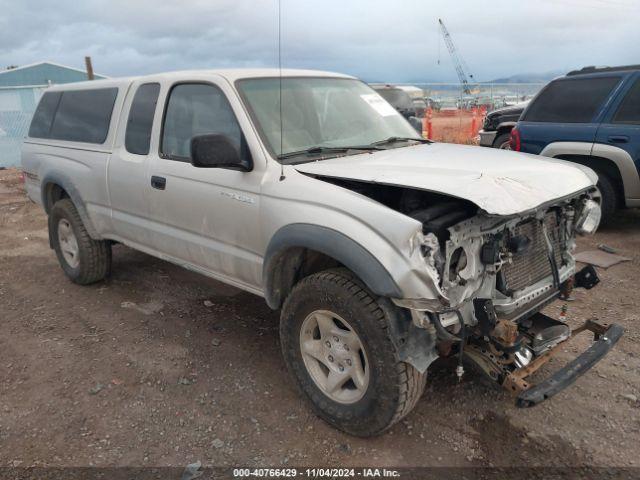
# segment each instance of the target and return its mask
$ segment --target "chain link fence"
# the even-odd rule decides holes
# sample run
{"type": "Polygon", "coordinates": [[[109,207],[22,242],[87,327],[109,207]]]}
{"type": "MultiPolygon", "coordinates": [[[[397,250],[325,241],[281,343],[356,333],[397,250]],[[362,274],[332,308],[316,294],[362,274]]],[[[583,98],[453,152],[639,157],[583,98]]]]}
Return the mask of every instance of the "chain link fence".
{"type": "Polygon", "coordinates": [[[424,98],[428,99],[434,109],[468,109],[475,106],[484,106],[490,110],[495,109],[529,100],[539,92],[546,83],[490,83],[469,85],[470,93],[464,93],[462,85],[457,83],[418,83],[410,85],[423,91],[424,98]]]}
{"type": "Polygon", "coordinates": [[[22,142],[27,133],[34,111],[43,92],[48,86],[4,87],[0,87],[0,167],[20,166],[20,153],[22,142]]]}
{"type": "Polygon", "coordinates": [[[417,115],[423,119],[423,136],[439,142],[473,144],[477,143],[478,137],[478,132],[481,128],[485,115],[493,110],[531,100],[547,83],[490,83],[469,85],[468,92],[464,92],[463,85],[458,83],[416,83],[414,84],[394,84],[406,91],[413,100],[417,115]]]}

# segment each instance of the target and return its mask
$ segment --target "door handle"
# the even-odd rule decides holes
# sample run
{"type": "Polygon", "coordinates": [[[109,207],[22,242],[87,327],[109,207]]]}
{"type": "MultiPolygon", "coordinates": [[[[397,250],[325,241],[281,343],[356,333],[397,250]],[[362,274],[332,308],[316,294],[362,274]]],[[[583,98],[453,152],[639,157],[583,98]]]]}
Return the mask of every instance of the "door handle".
{"type": "Polygon", "coordinates": [[[612,143],[626,143],[630,140],[628,136],[621,135],[617,135],[615,136],[610,136],[608,137],[608,141],[612,143]]]}
{"type": "Polygon", "coordinates": [[[164,190],[166,186],[166,178],[158,176],[152,176],[151,179],[151,186],[156,189],[160,190],[164,190]]]}

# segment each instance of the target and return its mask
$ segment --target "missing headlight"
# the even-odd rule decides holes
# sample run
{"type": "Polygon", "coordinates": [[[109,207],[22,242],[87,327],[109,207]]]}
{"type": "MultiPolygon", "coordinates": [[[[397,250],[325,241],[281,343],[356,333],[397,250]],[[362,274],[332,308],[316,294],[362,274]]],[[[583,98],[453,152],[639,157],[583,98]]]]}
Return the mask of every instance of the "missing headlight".
{"type": "Polygon", "coordinates": [[[450,259],[449,266],[449,278],[452,282],[456,280],[459,274],[467,265],[467,255],[462,247],[458,247],[452,254],[450,259]]]}

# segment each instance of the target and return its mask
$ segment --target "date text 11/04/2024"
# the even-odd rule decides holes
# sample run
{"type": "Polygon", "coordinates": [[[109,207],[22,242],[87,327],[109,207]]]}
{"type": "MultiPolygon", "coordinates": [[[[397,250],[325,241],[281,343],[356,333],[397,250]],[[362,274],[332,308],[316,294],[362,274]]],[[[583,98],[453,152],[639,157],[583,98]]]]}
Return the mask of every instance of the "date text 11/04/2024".
{"type": "Polygon", "coordinates": [[[381,477],[390,478],[396,478],[400,477],[400,472],[396,470],[383,468],[362,468],[358,469],[350,468],[307,468],[303,469],[289,468],[259,468],[255,469],[233,469],[233,478],[263,477],[268,478],[281,477],[298,478],[296,477],[309,478],[352,478],[356,477],[369,478],[377,478],[381,477]]]}

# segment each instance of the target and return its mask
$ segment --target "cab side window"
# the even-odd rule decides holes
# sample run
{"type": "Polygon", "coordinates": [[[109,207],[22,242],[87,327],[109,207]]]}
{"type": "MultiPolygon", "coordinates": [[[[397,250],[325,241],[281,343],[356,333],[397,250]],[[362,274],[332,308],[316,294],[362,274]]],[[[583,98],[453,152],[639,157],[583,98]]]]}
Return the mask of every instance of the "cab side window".
{"type": "Polygon", "coordinates": [[[243,158],[247,158],[248,152],[240,127],[230,106],[223,92],[215,85],[190,83],[188,84],[179,84],[173,87],[170,93],[166,108],[162,134],[161,151],[163,158],[182,161],[190,161],[190,140],[195,136],[206,134],[221,134],[227,136],[243,158]]]}
{"type": "Polygon", "coordinates": [[[148,155],[150,146],[150,142],[154,116],[160,88],[159,83],[150,83],[139,86],[132,101],[127,124],[125,138],[125,147],[128,152],[140,155],[148,155]]]}
{"type": "Polygon", "coordinates": [[[640,125],[640,79],[635,81],[635,83],[627,93],[619,107],[613,119],[613,123],[620,124],[625,124],[640,125]]]}

